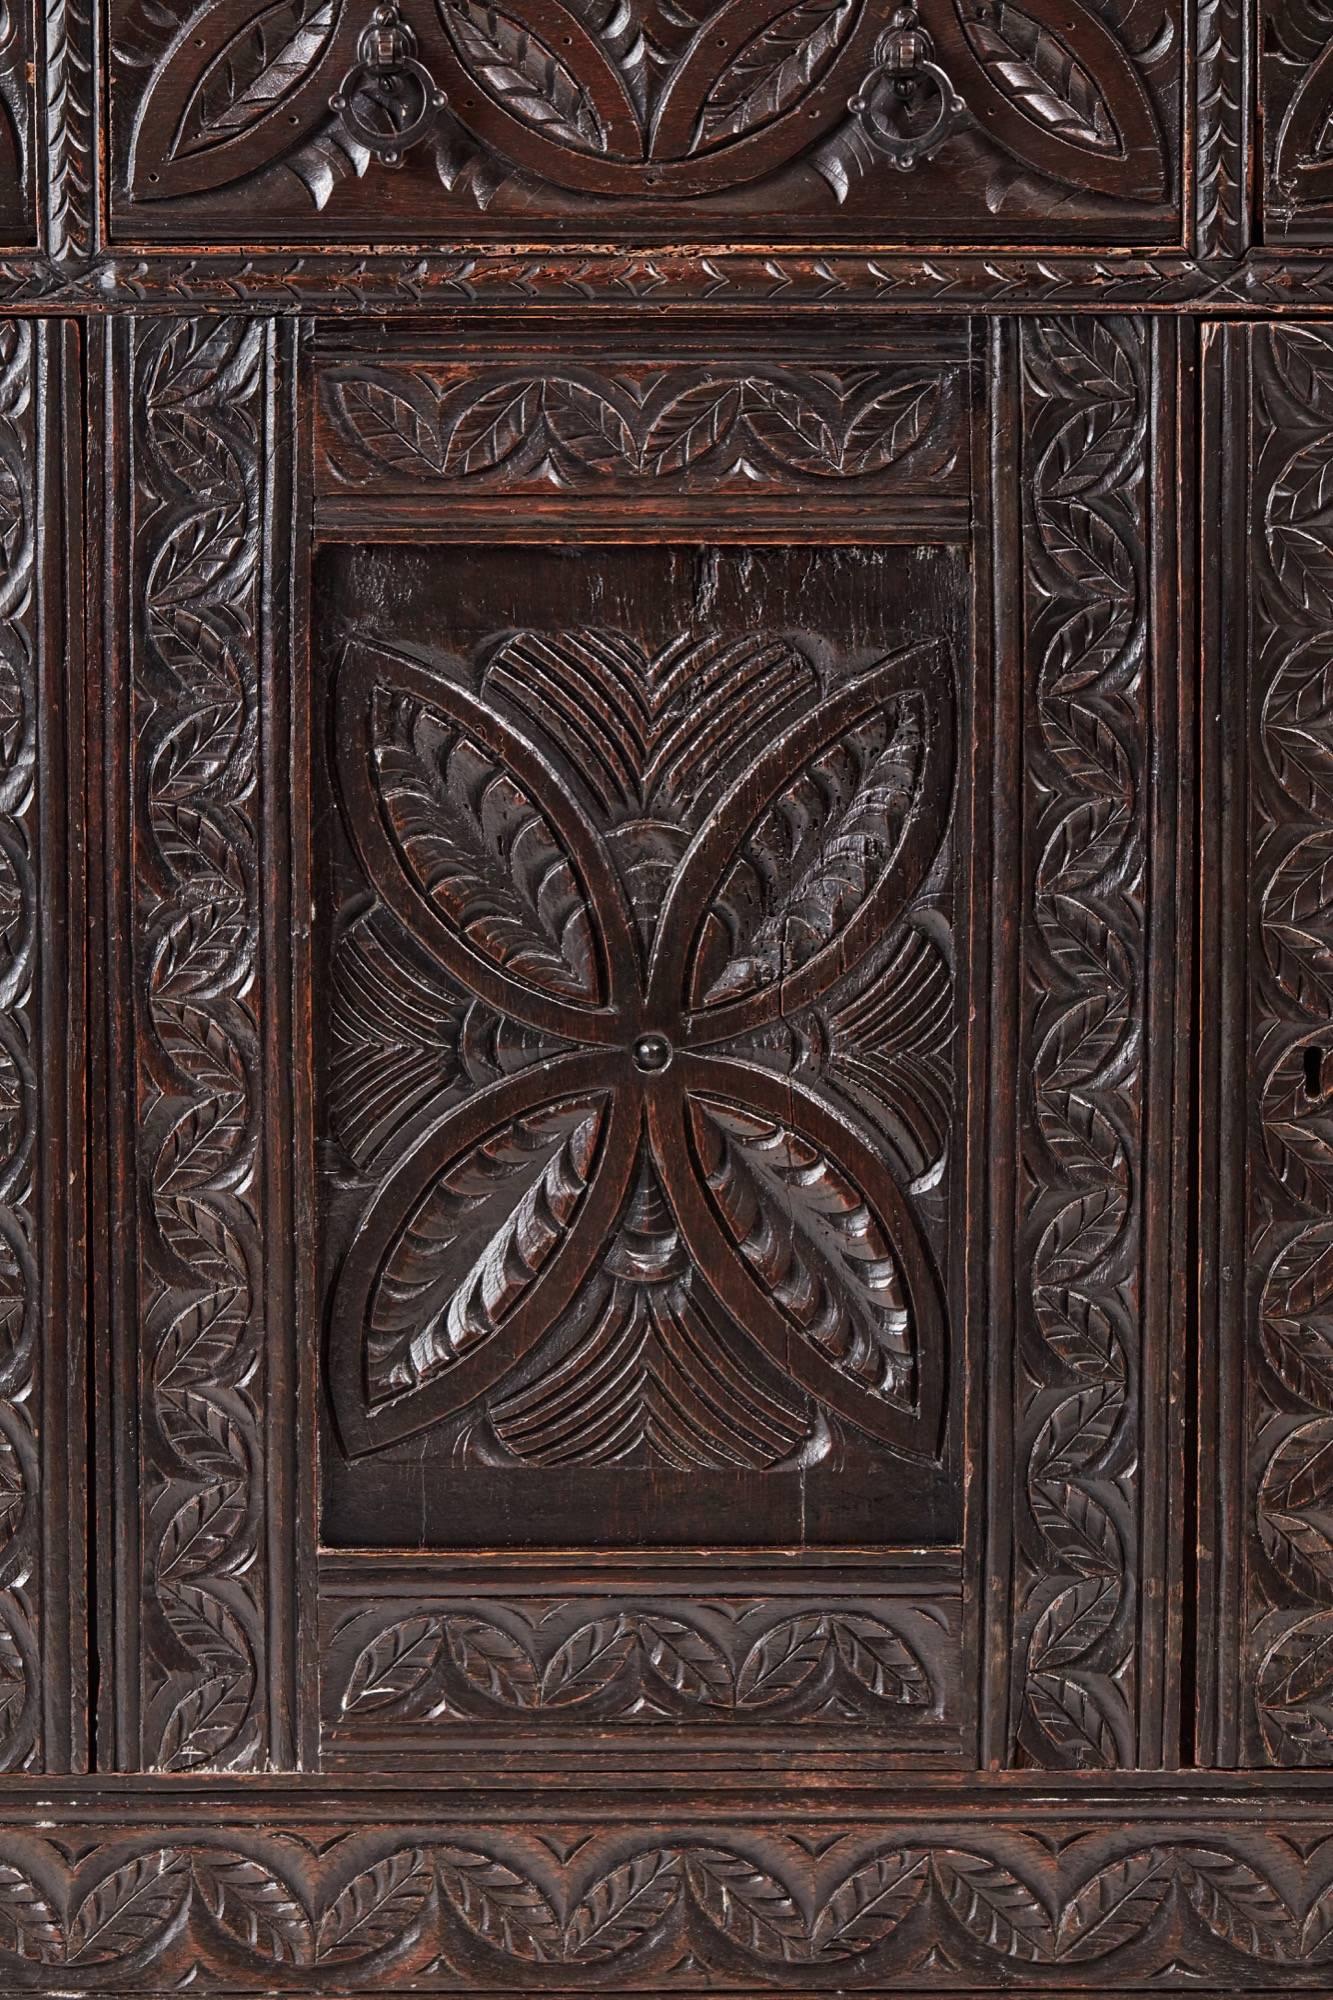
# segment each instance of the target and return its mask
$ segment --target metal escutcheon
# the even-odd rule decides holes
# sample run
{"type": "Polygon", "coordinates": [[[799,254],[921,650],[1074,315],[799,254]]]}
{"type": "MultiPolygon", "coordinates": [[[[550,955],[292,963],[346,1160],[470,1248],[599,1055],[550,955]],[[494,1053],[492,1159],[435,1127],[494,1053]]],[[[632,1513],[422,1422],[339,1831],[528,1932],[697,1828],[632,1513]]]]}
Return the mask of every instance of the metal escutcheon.
{"type": "Polygon", "coordinates": [[[341,118],[347,133],[386,165],[399,165],[404,153],[427,136],[446,105],[446,96],[416,54],[416,37],[391,5],[381,5],[359,41],[356,61],[330,99],[330,109],[341,118]],[[368,123],[356,106],[357,97],[375,80],[397,89],[404,86],[416,91],[421,101],[417,111],[405,124],[389,133],[368,123]]]}
{"type": "Polygon", "coordinates": [[[849,100],[849,110],[861,119],[869,142],[896,168],[906,173],[931,154],[970,117],[965,103],[940,65],[933,58],[933,40],[920,24],[915,6],[900,9],[875,49],[876,65],[857,94],[849,100]],[[887,115],[893,102],[906,107],[924,89],[936,98],[935,116],[922,131],[906,132],[887,115]]]}

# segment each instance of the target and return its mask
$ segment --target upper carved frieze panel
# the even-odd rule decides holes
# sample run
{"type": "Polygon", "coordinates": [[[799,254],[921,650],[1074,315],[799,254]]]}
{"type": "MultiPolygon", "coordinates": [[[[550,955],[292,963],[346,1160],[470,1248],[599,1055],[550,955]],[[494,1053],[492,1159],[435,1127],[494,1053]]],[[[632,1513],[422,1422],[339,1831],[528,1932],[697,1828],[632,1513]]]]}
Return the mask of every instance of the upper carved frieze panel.
{"type": "Polygon", "coordinates": [[[397,240],[607,237],[648,243],[757,241],[1170,242],[1178,238],[1180,104],[1185,26],[1183,0],[927,0],[919,8],[881,0],[528,0],[409,0],[373,13],[367,0],[250,0],[231,6],[114,0],[111,10],[112,234],[125,241],[397,240]]]}

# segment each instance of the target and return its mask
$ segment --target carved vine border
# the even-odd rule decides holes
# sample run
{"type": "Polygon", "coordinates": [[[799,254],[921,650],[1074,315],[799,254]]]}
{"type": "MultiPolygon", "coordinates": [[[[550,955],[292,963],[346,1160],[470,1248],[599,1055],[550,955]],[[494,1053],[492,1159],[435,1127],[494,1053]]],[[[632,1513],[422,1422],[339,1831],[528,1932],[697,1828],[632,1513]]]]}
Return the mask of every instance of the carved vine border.
{"type": "Polygon", "coordinates": [[[315,476],[326,488],[408,485],[610,490],[644,480],[657,489],[684,481],[744,488],[807,482],[817,489],[839,480],[885,483],[904,478],[947,488],[966,479],[958,471],[964,441],[959,369],[940,365],[764,370],[715,366],[704,375],[686,367],[591,369],[571,361],[557,369],[436,370],[426,364],[349,364],[322,372],[319,391],[327,428],[315,476]]]}
{"type": "Polygon", "coordinates": [[[1249,854],[1251,916],[1249,1059],[1253,1143],[1247,1228],[1250,1486],[1254,1496],[1247,1583],[1247,1686],[1253,1698],[1261,1760],[1284,1765],[1333,1764],[1333,1542],[1327,1520],[1333,1489],[1333,1107],[1324,1053],[1333,1001],[1333,842],[1333,653],[1327,636],[1333,609],[1333,546],[1322,494],[1333,469],[1333,337],[1316,327],[1288,327],[1255,334],[1253,373],[1260,452],[1251,503],[1255,587],[1249,854]]]}
{"type": "Polygon", "coordinates": [[[264,1755],[265,1482],[263,1285],[257,768],[266,330],[257,322],[166,322],[134,328],[132,381],[136,415],[133,712],[136,832],[137,1145],[140,1200],[141,1525],[144,1577],[141,1755],[146,1769],[247,1768],[264,1755]]]}
{"type": "Polygon", "coordinates": [[[1017,1459],[1023,1481],[1014,1626],[1019,1760],[1036,1766],[1110,1768],[1134,1764],[1132,1653],[1138,1606],[1133,1564],[1139,1503],[1124,1477],[1136,1467],[1142,1228],[1138,1162],[1142,1144],[1145,939],[1143,909],[1148,741],[1146,525],[1147,329],[1140,321],[1027,321],[1021,335],[1026,636],[1030,683],[1025,768],[1029,820],[1022,1023],[1023,1074],[1017,1459]]]}
{"type": "Polygon", "coordinates": [[[518,1606],[483,1599],[451,1605],[411,1603],[353,1612],[334,1627],[327,1642],[326,1711],[331,1744],[377,1742],[382,1727],[411,1731],[465,1718],[649,1724],[671,1717],[697,1723],[870,1722],[906,1735],[927,1730],[938,1748],[941,1724],[950,1722],[957,1676],[956,1612],[947,1602],[896,1604],[876,1599],[788,1604],[634,1597],[518,1606]]]}
{"type": "Polygon", "coordinates": [[[0,1838],[0,1966],[9,1991],[117,1993],[170,1989],[205,1976],[209,1993],[371,1991],[479,1991],[491,1986],[593,1991],[703,1975],[766,1990],[877,1990],[909,1980],[970,1991],[1151,1985],[1171,1991],[1244,1979],[1247,1988],[1327,1987],[1333,1956],[1333,1897],[1327,1825],[1309,1828],[1304,1853],[1260,1829],[1145,1824],[1129,1833],[1059,1825],[1043,1837],[1016,1824],[833,1826],[800,1838],[755,1824],[533,1827],[430,1822],[359,1831],[303,1826],[286,1811],[251,1833],[194,1825],[78,1841],[79,1860],[46,1838],[8,1828],[0,1838]]]}

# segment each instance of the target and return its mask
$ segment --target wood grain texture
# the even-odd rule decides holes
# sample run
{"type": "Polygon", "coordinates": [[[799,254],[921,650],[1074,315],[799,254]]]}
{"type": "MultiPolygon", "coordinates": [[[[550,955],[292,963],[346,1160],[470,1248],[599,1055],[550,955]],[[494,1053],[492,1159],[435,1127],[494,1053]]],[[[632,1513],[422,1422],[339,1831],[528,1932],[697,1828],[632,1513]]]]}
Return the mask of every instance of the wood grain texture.
{"type": "Polygon", "coordinates": [[[264,1335],[265,1255],[259,798],[261,625],[268,562],[263,498],[273,365],[270,330],[258,323],[179,323],[133,329],[125,382],[135,424],[128,465],[134,496],[127,529],[131,672],[124,707],[133,806],[127,883],[134,1034],[128,1050],[134,1177],[123,1193],[140,1258],[123,1365],[144,1396],[132,1419],[139,1452],[119,1463],[127,1557],[140,1607],[125,1638],[138,1653],[135,1687],[120,1689],[134,1750],[149,1768],[248,1767],[268,1754],[268,1609],[263,1496],[270,1479],[262,1413],[270,1390],[264,1335]]]}
{"type": "MultiPolygon", "coordinates": [[[[916,202],[855,104],[874,79],[892,10],[881,0],[773,0],[763,9],[631,7],[619,15],[553,0],[508,11],[463,0],[409,9],[416,54],[446,97],[446,109],[392,178],[329,101],[355,63],[360,17],[339,0],[210,10],[166,24],[135,3],[112,8],[114,233],[128,241],[209,235],[373,232],[377,198],[399,209],[398,234],[428,233],[447,219],[481,239],[512,236],[515,226],[585,224],[594,238],[621,234],[631,210],[637,240],[728,240],[750,215],[836,240],[917,232],[916,202]],[[253,223],[237,225],[236,194],[255,203],[253,223]]],[[[936,59],[969,108],[961,132],[915,171],[951,236],[1044,239],[1052,194],[1061,204],[1057,240],[1165,241],[1179,224],[1179,94],[1186,53],[1179,0],[1150,9],[1137,0],[1100,8],[993,0],[980,11],[954,0],[929,15],[936,59]]],[[[362,81],[357,118],[393,129],[395,107],[362,81]]],[[[903,128],[924,130],[935,110],[925,84],[903,128]]],[[[411,119],[413,100],[405,85],[397,123],[411,119]]]]}
{"type": "Polygon", "coordinates": [[[1262,1811],[1238,1826],[1218,1824],[1215,1793],[1139,1800],[1133,1829],[1116,1824],[1104,1799],[1072,1817],[1049,1800],[1004,1801],[979,1795],[853,1817],[793,1818],[784,1832],[735,1811],[708,1823],[675,1813],[592,1824],[572,1809],[562,1819],[525,1819],[503,1811],[486,1822],[394,1793],[380,1794],[391,1824],[375,1826],[343,1799],[323,1813],[293,1797],[265,1802],[263,1828],[239,1839],[195,1807],[127,1800],[121,1839],[101,1840],[83,1802],[60,1803],[65,1825],[85,1835],[73,1863],[45,1831],[15,1814],[0,1836],[12,1910],[1,1950],[13,1991],[74,1990],[102,1994],[162,1991],[197,1967],[207,1991],[304,1993],[335,1981],[345,1991],[439,1991],[632,1990],[644,1979],[676,1987],[703,1979],[726,1991],[884,1991],[1119,1990],[1126,1979],[1149,1979],[1162,1990],[1327,1991],[1328,1808],[1308,1799],[1291,1822],[1262,1811]],[[1292,1857],[1293,1831],[1312,1858],[1292,1857]]]}
{"type": "Polygon", "coordinates": [[[1332,616],[1333,7],[1311,0],[922,0],[888,41],[892,0],[402,0],[400,22],[445,103],[395,166],[354,125],[401,131],[418,85],[360,60],[370,9],[351,0],[46,0],[0,19],[0,1988],[42,1994],[672,1993],[1333,1992],[1333,1572],[1324,1342],[1330,1064],[1323,673],[1332,616]],[[963,100],[907,172],[884,134],[925,134],[937,88],[963,100]]]}

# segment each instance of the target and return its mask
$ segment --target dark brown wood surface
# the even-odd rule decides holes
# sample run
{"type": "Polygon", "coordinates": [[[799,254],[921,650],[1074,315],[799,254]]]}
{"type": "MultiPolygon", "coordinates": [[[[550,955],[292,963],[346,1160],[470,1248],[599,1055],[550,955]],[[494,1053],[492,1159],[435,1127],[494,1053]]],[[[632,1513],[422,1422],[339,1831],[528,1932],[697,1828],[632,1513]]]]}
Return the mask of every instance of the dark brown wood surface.
{"type": "Polygon", "coordinates": [[[1300,0],[399,0],[54,0],[0,17],[0,1992],[55,1995],[1071,1993],[1333,1991],[1333,4],[1300,0]]]}

